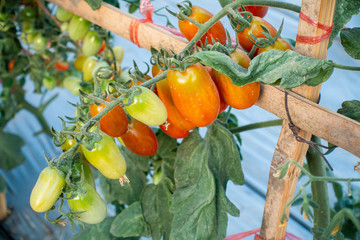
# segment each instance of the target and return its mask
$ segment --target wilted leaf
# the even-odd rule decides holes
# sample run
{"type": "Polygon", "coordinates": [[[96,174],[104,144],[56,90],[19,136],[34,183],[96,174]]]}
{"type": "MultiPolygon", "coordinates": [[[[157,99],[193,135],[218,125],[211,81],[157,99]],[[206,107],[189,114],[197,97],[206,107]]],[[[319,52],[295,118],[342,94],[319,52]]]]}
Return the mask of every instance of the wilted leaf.
{"type": "Polygon", "coordinates": [[[147,235],[148,229],[143,217],[140,202],[133,202],[129,207],[125,209],[119,214],[115,218],[111,225],[110,233],[117,237],[134,237],[138,236],[147,235]]]}
{"type": "Polygon", "coordinates": [[[22,152],[21,148],[24,144],[24,142],[22,138],[17,135],[0,131],[0,153],[1,159],[0,164],[0,168],[4,170],[10,170],[18,166],[24,162],[25,161],[25,157],[22,152]]]}
{"type": "Polygon", "coordinates": [[[360,59],[360,28],[345,28],[347,29],[342,29],[340,33],[341,43],[344,48],[344,49],[348,54],[350,56],[355,59],[360,59]]]}
{"type": "Polygon", "coordinates": [[[226,55],[215,51],[205,51],[196,53],[190,56],[187,60],[193,61],[197,59],[203,64],[209,66],[218,71],[230,77],[232,81],[235,85],[242,86],[248,83],[255,82],[260,82],[264,84],[276,85],[280,85],[281,88],[288,89],[296,87],[305,84],[312,86],[317,85],[327,80],[331,75],[334,68],[331,61],[303,56],[293,51],[289,50],[285,51],[274,50],[265,52],[257,56],[251,61],[249,69],[247,70],[238,65],[226,55]]]}
{"type": "Polygon", "coordinates": [[[344,101],[342,104],[342,108],[338,109],[338,111],[337,112],[343,115],[360,122],[360,101],[358,100],[353,100],[351,101],[344,101]]]}

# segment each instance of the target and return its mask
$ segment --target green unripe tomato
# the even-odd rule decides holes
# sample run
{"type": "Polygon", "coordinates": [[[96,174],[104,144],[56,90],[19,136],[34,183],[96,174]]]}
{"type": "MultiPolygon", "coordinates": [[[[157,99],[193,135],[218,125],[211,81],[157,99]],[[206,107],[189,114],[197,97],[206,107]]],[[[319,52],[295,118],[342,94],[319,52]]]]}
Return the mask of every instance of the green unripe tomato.
{"type": "Polygon", "coordinates": [[[30,20],[35,18],[35,11],[33,7],[29,6],[25,7],[20,13],[20,17],[21,15],[22,19],[26,20],[30,20]]]}
{"type": "Polygon", "coordinates": [[[77,41],[83,39],[89,30],[91,26],[91,22],[90,22],[85,19],[78,16],[74,15],[71,19],[69,26],[69,36],[71,40],[77,41]]]}
{"type": "Polygon", "coordinates": [[[74,215],[81,221],[88,224],[95,224],[99,223],[105,219],[107,212],[107,207],[105,202],[91,185],[84,183],[81,190],[80,189],[81,193],[78,193],[72,200],[68,200],[68,204],[72,212],[78,213],[74,215]]]}
{"type": "Polygon", "coordinates": [[[57,83],[55,78],[53,77],[45,77],[44,79],[43,77],[42,83],[44,87],[48,90],[51,90],[55,88],[57,83]]]}
{"type": "Polygon", "coordinates": [[[79,94],[79,89],[81,88],[81,84],[82,80],[80,78],[73,76],[67,76],[63,81],[63,86],[68,90],[75,96],[78,96],[79,94]]]}
{"type": "MultiPolygon", "coordinates": [[[[115,46],[112,48],[115,56],[116,61],[119,65],[121,63],[124,55],[124,50],[122,46],[115,46]]],[[[112,60],[113,57],[111,52],[108,48],[105,52],[105,58],[108,59],[112,60]]]]}
{"type": "MultiPolygon", "coordinates": [[[[134,96],[133,101],[131,105],[125,107],[129,115],[141,122],[149,126],[158,126],[163,124],[167,119],[167,111],[165,106],[158,96],[153,92],[147,88],[141,86],[137,86],[141,89],[141,94],[134,96]]],[[[125,98],[124,103],[126,104],[128,100],[125,98]]]]}
{"type": "Polygon", "coordinates": [[[41,34],[37,34],[33,41],[33,47],[34,51],[38,53],[42,53],[46,48],[47,41],[45,37],[44,38],[41,34]]]}
{"type": "Polygon", "coordinates": [[[83,77],[85,81],[91,81],[93,79],[92,72],[92,71],[94,67],[97,63],[98,62],[96,57],[92,56],[88,57],[87,58],[84,62],[82,66],[83,77]]]}
{"type": "Polygon", "coordinates": [[[96,54],[99,50],[100,49],[102,44],[102,40],[98,33],[96,31],[92,30],[88,32],[85,37],[84,40],[82,48],[83,54],[86,56],[92,56],[96,54]]]}
{"type": "Polygon", "coordinates": [[[58,7],[57,10],[56,15],[55,15],[58,20],[62,22],[64,22],[68,21],[72,18],[73,14],[70,12],[60,7],[58,7]]]}
{"type": "Polygon", "coordinates": [[[126,162],[119,149],[115,143],[113,138],[102,132],[102,138],[99,142],[95,143],[95,147],[90,151],[83,145],[81,145],[82,150],[85,157],[88,161],[106,177],[112,179],[119,179],[123,177],[126,171],[126,162]]]}
{"type": "Polygon", "coordinates": [[[64,32],[69,30],[69,23],[67,22],[65,22],[61,24],[61,31],[63,31],[64,32]]]}
{"type": "Polygon", "coordinates": [[[44,212],[50,209],[55,203],[59,197],[62,191],[62,189],[65,185],[65,180],[61,175],[56,168],[52,167],[45,167],[40,174],[38,179],[32,191],[30,198],[30,204],[32,209],[37,212],[44,212]]]}

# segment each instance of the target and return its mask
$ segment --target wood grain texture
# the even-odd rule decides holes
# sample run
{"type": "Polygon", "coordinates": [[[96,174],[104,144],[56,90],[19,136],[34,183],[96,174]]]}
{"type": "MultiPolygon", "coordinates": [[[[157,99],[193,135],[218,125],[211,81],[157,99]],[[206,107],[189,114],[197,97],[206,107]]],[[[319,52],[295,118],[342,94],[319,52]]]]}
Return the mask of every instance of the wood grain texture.
{"type": "Polygon", "coordinates": [[[4,193],[0,193],[0,221],[2,221],[8,217],[10,213],[9,209],[7,207],[6,198],[4,193]]]}
{"type": "MultiPolygon", "coordinates": [[[[278,174],[276,168],[291,160],[295,161],[302,165],[309,146],[296,140],[292,132],[288,126],[289,122],[284,120],[280,136],[275,149],[271,165],[269,176],[268,185],[260,236],[263,239],[269,240],[278,239],[284,239],[286,233],[287,221],[281,223],[281,218],[286,204],[292,199],[300,173],[300,169],[291,164],[286,175],[282,180],[278,179],[278,174]]],[[[301,11],[307,16],[320,23],[330,26],[332,23],[336,0],[320,0],[316,1],[310,0],[303,0],[301,11]]],[[[306,56],[325,59],[327,53],[328,39],[317,44],[297,43],[295,51],[306,56]]],[[[315,87],[303,86],[293,89],[292,91],[312,101],[317,101],[320,93],[320,85],[315,87]]],[[[300,19],[298,29],[298,35],[309,36],[319,36],[324,34],[324,31],[300,19]]],[[[304,116],[308,109],[305,109],[296,104],[289,104],[290,117],[294,115],[293,108],[297,111],[296,115],[300,114],[304,116]]],[[[297,128],[298,135],[306,140],[310,140],[311,136],[309,129],[301,129],[297,128]]],[[[310,114],[307,124],[314,126],[310,114]]],[[[290,207],[284,210],[288,218],[290,211],[290,207]]],[[[298,121],[295,125],[300,126],[298,121]]],[[[324,133],[328,132],[322,129],[324,133]]]]}

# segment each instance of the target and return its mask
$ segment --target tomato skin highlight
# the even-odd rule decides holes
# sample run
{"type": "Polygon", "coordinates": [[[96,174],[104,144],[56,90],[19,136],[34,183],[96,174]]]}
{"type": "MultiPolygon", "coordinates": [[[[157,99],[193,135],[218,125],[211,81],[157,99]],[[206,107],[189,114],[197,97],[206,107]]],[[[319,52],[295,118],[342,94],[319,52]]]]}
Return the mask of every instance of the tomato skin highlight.
{"type": "MultiPolygon", "coordinates": [[[[208,43],[213,44],[212,39],[213,37],[216,42],[220,42],[221,44],[225,44],[226,40],[226,34],[225,29],[220,21],[218,21],[204,34],[196,44],[201,47],[201,43],[205,45],[206,38],[208,43]]],[[[208,21],[214,15],[202,8],[197,6],[192,6],[192,14],[188,16],[198,23],[202,24],[208,21]]],[[[182,21],[179,20],[179,28],[182,34],[190,41],[191,41],[198,31],[198,27],[192,23],[186,20],[182,21]]]]}
{"type": "Polygon", "coordinates": [[[266,6],[245,6],[245,10],[250,12],[255,16],[263,18],[267,13],[268,11],[268,9],[270,7],[266,6]]]}
{"type": "Polygon", "coordinates": [[[107,212],[107,207],[105,202],[91,185],[84,183],[81,190],[83,191],[83,193],[79,193],[72,199],[68,199],[68,204],[72,212],[81,212],[74,215],[79,218],[80,222],[81,221],[88,224],[96,224],[101,222],[105,219],[107,212]]]}
{"type": "Polygon", "coordinates": [[[170,88],[167,79],[162,80],[156,83],[156,84],[158,95],[161,100],[164,104],[167,110],[168,116],[168,117],[167,121],[172,123],[175,127],[187,131],[191,130],[195,128],[195,125],[190,122],[183,117],[176,107],[172,98],[170,88]]]}
{"type": "MultiPolygon", "coordinates": [[[[257,100],[259,96],[260,92],[260,83],[258,82],[250,83],[243,86],[237,86],[231,82],[231,79],[225,75],[213,69],[214,79],[215,83],[219,90],[222,99],[229,105],[234,108],[239,109],[245,109],[251,107],[257,100]]],[[[229,55],[233,61],[239,65],[247,69],[250,64],[250,59],[246,53],[239,49],[237,49],[229,55]]]]}
{"type": "MultiPolygon", "coordinates": [[[[99,120],[100,126],[100,128],[103,132],[112,137],[118,137],[124,134],[127,130],[128,126],[128,122],[126,114],[121,105],[118,105],[114,108],[99,120]]],[[[95,105],[97,104],[93,104],[89,106],[90,113],[92,117],[96,116],[99,113],[105,108],[104,104],[95,105]]],[[[113,101],[109,98],[103,100],[105,100],[109,102],[113,101]]]]}
{"type": "Polygon", "coordinates": [[[207,71],[201,64],[198,63],[189,67],[183,72],[172,70],[168,70],[167,79],[171,92],[172,97],[176,107],[183,117],[198,127],[203,127],[208,125],[215,121],[219,111],[220,103],[220,97],[217,88],[210,75],[207,71]]]}
{"type": "Polygon", "coordinates": [[[56,168],[52,167],[47,167],[42,170],[39,176],[37,181],[32,191],[30,198],[30,204],[32,209],[37,212],[44,212],[50,209],[54,205],[61,193],[62,189],[65,185],[65,181],[56,168]]]}
{"type": "Polygon", "coordinates": [[[179,139],[180,138],[185,138],[189,133],[189,131],[184,130],[175,126],[171,122],[167,121],[165,124],[161,125],[160,124],[160,128],[164,133],[173,138],[179,139]]]}
{"type": "Polygon", "coordinates": [[[86,149],[85,145],[81,145],[82,150],[84,155],[86,159],[106,177],[112,179],[117,179],[122,178],[126,171],[126,164],[125,160],[117,146],[113,140],[113,138],[109,136],[102,132],[102,138],[99,142],[95,143],[94,149],[90,151],[86,149]]]}
{"type": "MultiPolygon", "coordinates": [[[[162,124],[166,121],[167,117],[167,111],[165,106],[156,94],[147,88],[141,86],[137,86],[141,89],[141,94],[134,96],[132,104],[128,106],[124,106],[129,115],[147,125],[152,126],[158,126],[162,124]]],[[[127,103],[128,99],[124,99],[124,103],[127,103]]]]}
{"type": "Polygon", "coordinates": [[[275,50],[279,50],[284,51],[289,50],[293,50],[290,44],[285,40],[279,37],[275,42],[275,44],[268,46],[264,48],[258,48],[255,53],[254,56],[256,56],[266,51],[275,50]]]}
{"type": "Polygon", "coordinates": [[[150,127],[139,121],[133,118],[132,118],[129,123],[127,132],[119,138],[119,141],[123,143],[128,149],[136,154],[143,156],[150,156],[154,155],[157,151],[158,147],[158,142],[156,136],[150,127]]]}
{"type": "Polygon", "coordinates": [[[246,28],[241,32],[237,33],[238,39],[239,39],[239,43],[243,48],[245,51],[250,52],[252,48],[254,45],[250,40],[250,39],[254,40],[251,34],[258,38],[265,38],[264,33],[263,35],[263,30],[260,25],[262,25],[268,29],[271,36],[273,37],[277,34],[277,30],[269,23],[265,20],[259,17],[254,16],[251,22],[250,23],[251,25],[247,28],[246,28]]]}

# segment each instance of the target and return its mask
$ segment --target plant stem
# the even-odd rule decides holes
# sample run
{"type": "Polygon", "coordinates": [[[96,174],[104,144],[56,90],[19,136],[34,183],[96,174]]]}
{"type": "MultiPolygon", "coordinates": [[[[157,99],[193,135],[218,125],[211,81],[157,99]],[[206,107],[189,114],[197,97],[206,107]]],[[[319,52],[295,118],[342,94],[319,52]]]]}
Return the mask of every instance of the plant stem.
{"type": "Polygon", "coordinates": [[[244,131],[256,129],[261,128],[276,126],[280,126],[282,124],[283,120],[281,119],[275,119],[277,120],[273,120],[261,122],[250,124],[243,126],[235,128],[230,129],[230,132],[234,134],[235,133],[243,132],[244,131]]]}
{"type": "MultiPolygon", "coordinates": [[[[235,5],[238,7],[241,5],[247,5],[264,6],[268,6],[273,7],[280,8],[300,13],[301,9],[301,7],[293,4],[280,1],[268,0],[237,0],[235,5]]],[[[222,7],[223,7],[229,4],[233,3],[232,0],[219,0],[220,3],[222,7]]]]}
{"type": "Polygon", "coordinates": [[[343,65],[334,63],[332,65],[336,68],[347,70],[360,71],[360,67],[352,66],[343,65]]]}
{"type": "Polygon", "coordinates": [[[37,108],[32,105],[24,99],[23,98],[22,104],[24,109],[28,110],[31,113],[37,118],[41,125],[43,129],[44,133],[49,134],[47,135],[52,136],[52,134],[50,130],[50,128],[47,122],[42,114],[42,112],[37,108]]]}
{"type": "MultiPolygon", "coordinates": [[[[312,200],[318,204],[320,208],[314,208],[314,227],[318,227],[325,228],[329,225],[330,221],[330,211],[328,191],[327,182],[323,181],[312,181],[311,184],[312,200]]],[[[326,176],[326,167],[322,158],[313,148],[309,148],[306,155],[309,171],[313,176],[326,176]]],[[[312,136],[312,141],[320,144],[320,139],[316,136],[312,136]]],[[[319,151],[321,151],[316,145],[319,151]]]]}

